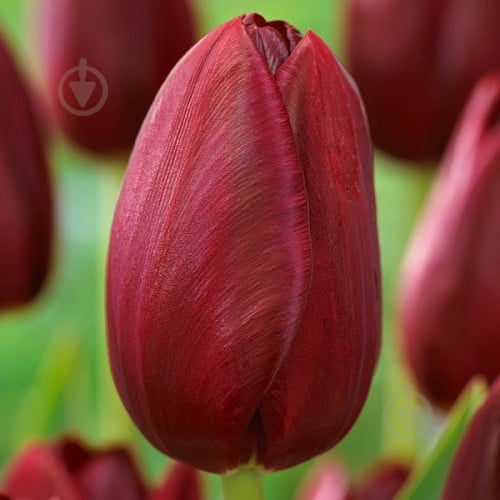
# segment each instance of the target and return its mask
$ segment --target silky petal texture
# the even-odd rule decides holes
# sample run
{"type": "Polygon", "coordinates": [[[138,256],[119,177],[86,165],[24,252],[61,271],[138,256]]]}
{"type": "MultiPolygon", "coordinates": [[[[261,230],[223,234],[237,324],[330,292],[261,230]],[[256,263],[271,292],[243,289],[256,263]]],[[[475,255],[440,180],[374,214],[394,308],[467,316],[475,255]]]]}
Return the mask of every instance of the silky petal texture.
{"type": "Polygon", "coordinates": [[[344,467],[338,463],[325,462],[314,466],[306,478],[297,495],[295,500],[347,500],[350,488],[348,475],[344,467]]]}
{"type": "Polygon", "coordinates": [[[468,500],[472,499],[493,500],[500,498],[500,379],[498,379],[492,387],[486,400],[474,416],[456,452],[446,478],[441,500],[468,500]]]}
{"type": "Polygon", "coordinates": [[[412,372],[423,392],[436,404],[445,408],[451,405],[473,375],[482,374],[491,382],[499,372],[500,353],[498,305],[500,301],[500,270],[498,266],[498,256],[500,252],[500,234],[497,223],[500,218],[500,74],[495,77],[485,78],[478,86],[466,111],[443,165],[443,169],[410,245],[404,264],[400,287],[399,314],[404,352],[412,372]]]}
{"type": "Polygon", "coordinates": [[[24,303],[33,298],[40,288],[46,276],[50,258],[52,229],[52,201],[48,169],[44,154],[42,141],[37,125],[31,102],[23,81],[4,43],[0,37],[0,235],[0,308],[24,303]]]}
{"type": "Polygon", "coordinates": [[[438,160],[444,150],[460,113],[476,81],[487,72],[500,69],[500,53],[497,49],[500,43],[500,3],[496,0],[482,0],[478,2],[467,0],[423,0],[416,2],[409,0],[350,0],[348,18],[347,65],[359,86],[368,112],[374,143],[385,151],[405,159],[420,161],[438,160]]]}
{"type": "Polygon", "coordinates": [[[164,482],[153,494],[149,500],[202,500],[203,496],[202,490],[201,477],[200,473],[194,468],[182,463],[176,463],[170,469],[164,482]]]}
{"type": "Polygon", "coordinates": [[[248,37],[240,19],[235,19],[210,33],[186,55],[167,80],[149,114],[137,142],[117,206],[112,232],[108,271],[108,341],[112,372],[123,402],[140,429],[156,447],[171,456],[205,470],[221,472],[249,461],[257,445],[256,440],[261,431],[259,404],[294,339],[306,301],[311,272],[311,247],[304,179],[286,109],[265,60],[248,37]]]}
{"type": "MultiPolygon", "coordinates": [[[[39,13],[41,48],[41,59],[52,104],[60,124],[67,136],[80,146],[97,153],[108,154],[128,152],[132,147],[143,120],[158,90],[171,69],[195,41],[193,21],[188,2],[184,0],[42,0],[39,13]],[[99,71],[106,80],[109,92],[103,108],[89,116],[77,116],[69,112],[62,106],[58,92],[60,80],[67,71],[78,66],[81,58],[87,59],[88,65],[99,71]]],[[[87,73],[85,80],[94,82],[97,86],[84,109],[89,109],[97,105],[102,94],[99,80],[91,73],[87,73]]],[[[69,86],[64,85],[64,95],[68,104],[79,110],[79,105],[69,86]]],[[[76,72],[69,80],[77,82],[79,77],[76,72]]]]}
{"type": "Polygon", "coordinates": [[[304,171],[308,198],[313,260],[312,281],[307,304],[299,330],[277,375],[259,407],[266,437],[257,456],[267,469],[280,469],[294,465],[330,448],[342,438],[356,419],[366,398],[380,347],[380,275],[372,174],[372,153],[365,119],[357,92],[324,43],[313,32],[308,32],[279,70],[276,75],[291,122],[304,171]]]}

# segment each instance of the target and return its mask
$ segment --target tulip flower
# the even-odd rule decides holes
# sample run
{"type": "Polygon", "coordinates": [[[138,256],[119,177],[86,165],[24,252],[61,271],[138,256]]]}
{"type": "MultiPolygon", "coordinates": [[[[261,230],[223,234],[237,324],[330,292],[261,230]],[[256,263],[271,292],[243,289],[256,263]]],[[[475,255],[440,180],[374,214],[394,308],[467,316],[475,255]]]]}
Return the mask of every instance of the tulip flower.
{"type": "Polygon", "coordinates": [[[65,134],[79,146],[99,154],[128,153],[132,147],[143,119],[157,91],[170,70],[195,41],[192,16],[186,0],[70,0],[42,0],[39,14],[42,63],[54,111],[65,134]]]}
{"type": "Polygon", "coordinates": [[[150,500],[200,500],[203,498],[202,491],[201,476],[197,470],[183,463],[176,463],[168,472],[162,485],[150,496],[150,500]]]}
{"type": "Polygon", "coordinates": [[[25,84],[10,55],[4,41],[0,39],[0,93],[2,100],[0,107],[0,235],[0,308],[25,303],[34,297],[41,287],[47,274],[50,257],[52,226],[52,202],[48,168],[44,154],[43,145],[29,94],[25,84]]]}
{"type": "Polygon", "coordinates": [[[441,500],[468,500],[472,499],[493,500],[500,498],[500,470],[499,466],[500,446],[500,378],[493,385],[486,400],[474,416],[456,452],[446,479],[441,500]]]}
{"type": "Polygon", "coordinates": [[[98,452],[90,450],[77,441],[70,439],[63,439],[52,445],[36,444],[29,447],[13,464],[7,473],[4,483],[5,492],[14,497],[26,497],[32,500],[47,500],[54,496],[66,500],[107,500],[111,499],[130,500],[145,500],[147,492],[142,480],[128,452],[124,449],[116,448],[98,452]]]}
{"type": "Polygon", "coordinates": [[[146,437],[162,452],[200,469],[221,473],[251,463],[272,470],[293,466],[330,448],[348,432],[365,402],[379,350],[380,276],[372,174],[372,152],[361,102],[352,82],[324,42],[310,30],[303,36],[283,21],[267,22],[256,13],[231,20],[207,35],[184,57],[168,77],[149,112],[132,153],[115,214],[109,253],[107,294],[109,356],[115,381],[126,408],[146,437]]]}
{"type": "Polygon", "coordinates": [[[500,28],[500,2],[493,0],[474,2],[467,0],[421,0],[414,2],[404,2],[400,0],[350,0],[348,10],[347,66],[358,84],[366,106],[375,145],[392,154],[410,160],[437,160],[443,152],[466,100],[476,81],[489,71],[500,71],[500,28]]]}
{"type": "Polygon", "coordinates": [[[411,370],[422,391],[436,404],[444,408],[450,406],[473,375],[482,375],[491,382],[500,371],[500,316],[498,312],[500,301],[500,268],[497,261],[500,251],[500,233],[498,226],[500,215],[500,74],[484,78],[478,85],[464,114],[460,125],[445,158],[442,171],[436,183],[430,200],[410,245],[403,270],[399,307],[403,349],[411,370]]]}

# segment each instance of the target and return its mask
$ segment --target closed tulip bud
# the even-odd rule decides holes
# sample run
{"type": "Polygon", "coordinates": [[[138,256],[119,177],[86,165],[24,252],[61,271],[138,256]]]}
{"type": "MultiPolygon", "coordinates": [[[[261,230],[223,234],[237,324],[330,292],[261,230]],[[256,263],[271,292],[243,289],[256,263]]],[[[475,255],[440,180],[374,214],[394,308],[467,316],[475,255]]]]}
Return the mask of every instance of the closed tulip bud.
{"type": "Polygon", "coordinates": [[[473,375],[483,375],[491,382],[500,371],[500,317],[498,309],[500,302],[500,267],[497,262],[500,251],[500,232],[498,228],[500,217],[500,74],[486,78],[478,84],[451,145],[427,207],[409,248],[402,274],[399,308],[403,348],[412,372],[423,392],[436,404],[443,407],[450,406],[473,375]]]}
{"type": "Polygon", "coordinates": [[[445,481],[445,484],[441,500],[468,500],[472,499],[493,500],[500,498],[500,470],[499,466],[500,446],[500,378],[493,385],[486,400],[476,413],[470,423],[453,459],[445,481]]]}
{"type": "Polygon", "coordinates": [[[361,94],[365,102],[375,145],[394,155],[411,160],[435,160],[439,158],[447,143],[460,113],[476,81],[488,71],[500,71],[500,2],[496,0],[483,0],[475,2],[468,0],[421,0],[417,2],[397,0],[349,0],[347,53],[348,67],[359,86],[361,94]]]}
{"type": "Polygon", "coordinates": [[[147,492],[142,480],[129,454],[125,449],[117,448],[96,452],[88,449],[76,441],[68,439],[64,439],[52,445],[36,444],[31,446],[15,460],[5,478],[5,492],[14,497],[26,497],[32,500],[45,500],[55,497],[67,500],[107,500],[111,499],[130,500],[145,500],[147,492]]]}
{"type": "Polygon", "coordinates": [[[170,468],[163,483],[150,497],[151,500],[200,500],[203,498],[201,476],[197,470],[183,463],[177,463],[170,468]]]}
{"type": "Polygon", "coordinates": [[[113,376],[126,408],[146,437],[164,453],[204,470],[222,472],[251,462],[272,470],[290,467],[328,449],[344,436],[357,418],[367,395],[379,349],[379,263],[372,175],[372,152],[360,99],[351,81],[323,41],[309,30],[303,38],[292,26],[280,21],[269,23],[255,14],[234,19],[205,36],[180,62],[167,79],[148,114],[134,149],[115,213],[108,264],[108,340],[113,376]]]}
{"type": "Polygon", "coordinates": [[[98,154],[128,153],[132,146],[143,119],[156,93],[170,70],[195,41],[193,22],[187,0],[42,0],[40,11],[40,29],[43,67],[54,111],[65,134],[80,146],[98,154]]]}
{"type": "Polygon", "coordinates": [[[47,163],[45,159],[42,141],[32,105],[26,86],[11,57],[4,42],[0,38],[0,235],[0,308],[25,303],[34,297],[39,290],[46,276],[50,258],[52,227],[52,202],[47,163]]]}

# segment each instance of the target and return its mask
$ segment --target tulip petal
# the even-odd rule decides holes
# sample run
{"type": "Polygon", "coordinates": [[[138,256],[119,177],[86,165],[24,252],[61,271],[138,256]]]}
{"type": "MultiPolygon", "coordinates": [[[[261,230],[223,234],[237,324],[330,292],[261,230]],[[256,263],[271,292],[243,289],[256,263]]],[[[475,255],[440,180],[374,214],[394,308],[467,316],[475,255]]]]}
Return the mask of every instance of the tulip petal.
{"type": "Polygon", "coordinates": [[[266,436],[259,451],[259,459],[268,469],[279,469],[294,465],[328,449],[341,439],[356,419],[367,395],[379,350],[380,336],[380,273],[372,175],[372,154],[366,123],[357,93],[326,45],[313,32],[308,32],[275,75],[290,117],[304,172],[309,205],[313,261],[313,276],[307,304],[298,334],[281,369],[261,404],[260,412],[266,436]]]}
{"type": "Polygon", "coordinates": [[[108,275],[108,322],[110,359],[115,380],[124,403],[138,425],[156,447],[173,457],[206,470],[220,472],[248,461],[255,450],[254,433],[260,426],[257,411],[261,396],[272,380],[297,331],[308,292],[311,263],[308,215],[304,179],[287,113],[268,66],[248,36],[240,19],[235,19],[209,34],[187,54],[168,78],[150,112],[136,144],[116,211],[110,249],[108,275]]]}

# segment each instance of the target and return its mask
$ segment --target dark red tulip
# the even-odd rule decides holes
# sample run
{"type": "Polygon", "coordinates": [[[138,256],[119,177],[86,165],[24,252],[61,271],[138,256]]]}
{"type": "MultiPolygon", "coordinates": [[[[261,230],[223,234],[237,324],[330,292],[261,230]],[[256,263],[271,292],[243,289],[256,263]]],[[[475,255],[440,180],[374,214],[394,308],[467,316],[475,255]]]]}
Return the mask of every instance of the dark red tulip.
{"type": "Polygon", "coordinates": [[[360,99],[351,81],[323,41],[309,30],[303,38],[292,26],[280,21],[268,23],[256,14],[232,20],[207,35],[182,60],[167,79],[149,113],[136,143],[116,210],[111,239],[108,273],[108,339],[112,370],[120,394],[130,414],[147,438],[164,453],[204,470],[222,472],[253,460],[269,469],[282,469],[303,461],[330,448],[348,432],[364,404],[379,351],[380,279],[372,174],[372,152],[360,99]]]}
{"type": "Polygon", "coordinates": [[[407,465],[400,462],[379,462],[364,475],[358,485],[354,486],[348,500],[394,500],[410,474],[410,469],[407,465]]]}
{"type": "Polygon", "coordinates": [[[149,500],[199,500],[203,499],[201,477],[199,471],[183,463],[175,463],[168,471],[163,483],[151,496],[149,500]]]}
{"type": "Polygon", "coordinates": [[[26,86],[11,57],[4,42],[0,39],[0,236],[0,308],[24,303],[33,298],[43,283],[47,273],[50,257],[52,226],[52,202],[48,170],[41,138],[31,101],[26,86]]]}
{"type": "Polygon", "coordinates": [[[299,500],[349,500],[350,484],[349,476],[342,464],[334,462],[326,462],[315,465],[307,476],[298,493],[296,499],[299,500]]]}
{"type": "Polygon", "coordinates": [[[31,500],[47,500],[54,496],[66,500],[107,500],[111,499],[130,500],[144,500],[147,495],[145,486],[129,454],[125,449],[117,448],[100,451],[91,451],[80,443],[70,439],[64,439],[53,445],[36,444],[28,448],[12,465],[5,478],[4,488],[7,493],[15,497],[27,497],[31,500]]]}
{"type": "Polygon", "coordinates": [[[460,113],[476,81],[488,71],[500,71],[500,2],[493,0],[472,1],[468,0],[349,0],[347,55],[348,67],[359,86],[361,94],[365,102],[375,145],[394,155],[411,160],[435,160],[439,158],[447,143],[460,113]]]}
{"type": "Polygon", "coordinates": [[[500,267],[498,263],[500,252],[500,232],[498,228],[500,217],[500,74],[483,79],[478,86],[465,112],[452,144],[449,149],[428,205],[408,251],[401,282],[400,312],[403,347],[410,367],[422,391],[435,403],[443,407],[450,406],[470,379],[479,373],[491,381],[500,373],[500,267]]]}
{"type": "Polygon", "coordinates": [[[500,378],[493,385],[486,400],[474,416],[456,452],[446,479],[441,500],[468,500],[472,499],[491,500],[498,500],[500,496],[500,385],[500,378]]]}
{"type": "Polygon", "coordinates": [[[193,23],[187,0],[43,0],[40,13],[43,64],[54,109],[63,130],[75,143],[93,152],[106,154],[130,151],[143,119],[157,91],[170,70],[195,41],[193,23]],[[99,73],[105,79],[105,86],[99,78],[99,73]]]}

